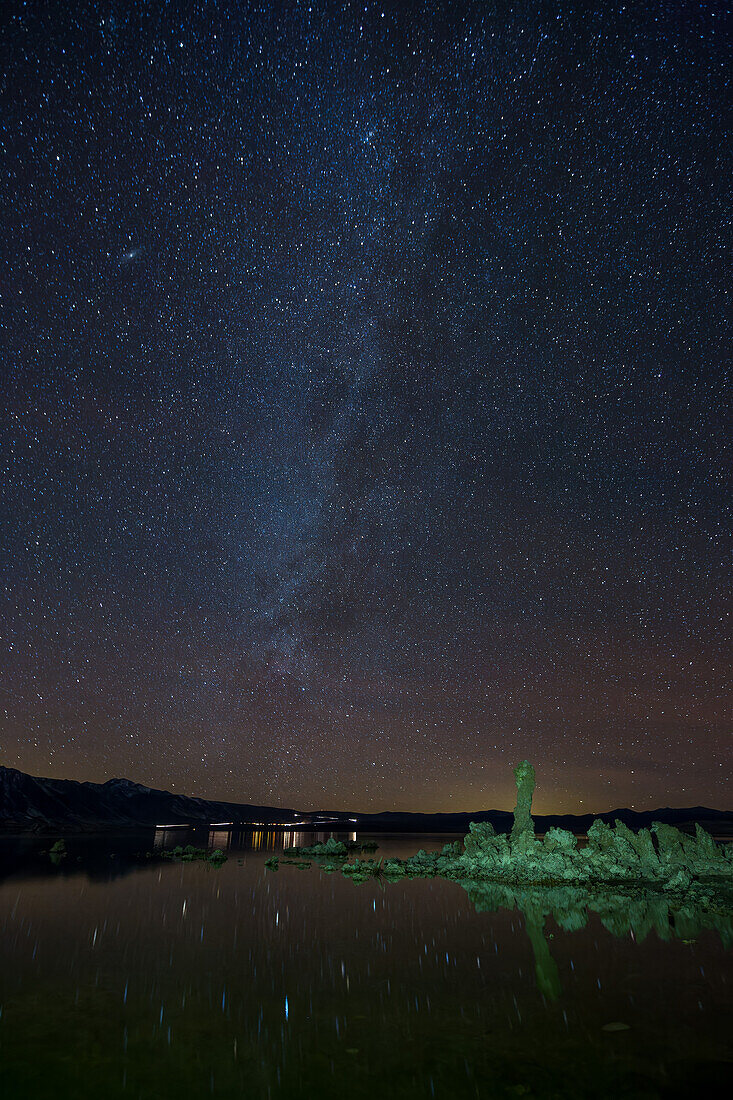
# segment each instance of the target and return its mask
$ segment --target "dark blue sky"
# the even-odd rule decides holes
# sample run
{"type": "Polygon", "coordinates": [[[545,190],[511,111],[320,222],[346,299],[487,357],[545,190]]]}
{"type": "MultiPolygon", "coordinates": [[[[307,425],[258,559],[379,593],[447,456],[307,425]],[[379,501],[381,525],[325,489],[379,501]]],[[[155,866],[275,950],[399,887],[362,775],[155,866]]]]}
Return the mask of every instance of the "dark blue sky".
{"type": "Polygon", "coordinates": [[[462,809],[511,804],[511,765],[526,756],[538,766],[538,809],[730,802],[730,448],[724,267],[729,248],[729,155],[723,111],[732,40],[723,5],[408,3],[125,3],[7,3],[2,10],[0,367],[4,381],[0,760],[36,773],[97,780],[120,774],[175,790],[308,807],[462,809]]]}

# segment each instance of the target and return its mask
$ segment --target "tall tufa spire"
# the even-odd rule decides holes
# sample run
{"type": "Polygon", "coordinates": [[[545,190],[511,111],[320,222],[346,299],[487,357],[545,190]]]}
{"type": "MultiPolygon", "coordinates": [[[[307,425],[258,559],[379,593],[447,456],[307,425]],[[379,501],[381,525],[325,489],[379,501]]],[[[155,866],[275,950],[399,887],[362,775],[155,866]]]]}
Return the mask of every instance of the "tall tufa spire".
{"type": "Polygon", "coordinates": [[[531,807],[535,784],[535,770],[532,764],[524,760],[513,770],[517,787],[517,802],[514,812],[514,822],[511,833],[511,841],[515,842],[522,836],[534,836],[534,825],[531,815],[531,807]]]}

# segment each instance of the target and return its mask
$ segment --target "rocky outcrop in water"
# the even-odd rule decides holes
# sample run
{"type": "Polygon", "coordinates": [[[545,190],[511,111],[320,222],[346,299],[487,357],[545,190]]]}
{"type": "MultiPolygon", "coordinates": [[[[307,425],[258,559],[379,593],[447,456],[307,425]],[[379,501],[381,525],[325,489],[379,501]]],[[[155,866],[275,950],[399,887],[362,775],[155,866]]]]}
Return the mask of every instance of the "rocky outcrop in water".
{"type": "Polygon", "coordinates": [[[378,848],[377,842],[339,841],[332,836],[324,843],[319,843],[309,846],[293,846],[285,848],[283,854],[290,857],[301,857],[335,859],[346,859],[351,853],[373,851],[378,848]]]}
{"type": "Polygon", "coordinates": [[[490,825],[472,826],[466,839],[464,853],[456,862],[456,868],[472,879],[517,883],[536,883],[649,882],[669,889],[689,886],[693,879],[708,877],[730,877],[733,873],[733,850],[728,846],[718,845],[698,824],[695,836],[690,836],[671,826],[658,823],[635,834],[620,821],[614,827],[597,820],[588,831],[587,844],[581,847],[573,834],[562,829],[550,829],[542,839],[520,834],[516,841],[501,834],[495,834],[490,825]]]}
{"type": "Polygon", "coordinates": [[[613,826],[596,819],[587,831],[587,844],[580,846],[574,833],[558,828],[549,828],[542,839],[535,837],[530,813],[534,782],[534,768],[525,760],[515,770],[517,801],[514,826],[509,837],[496,833],[489,823],[471,823],[462,854],[454,863],[451,876],[511,883],[580,883],[645,882],[669,889],[687,889],[694,880],[709,878],[731,878],[733,874],[733,848],[717,844],[698,824],[693,837],[670,825],[658,822],[635,833],[619,820],[613,826]]]}
{"type": "MultiPolygon", "coordinates": [[[[552,827],[540,838],[535,835],[530,811],[535,779],[534,768],[526,760],[515,769],[518,796],[512,833],[497,833],[489,822],[471,823],[464,841],[445,845],[441,852],[420,851],[406,859],[357,859],[340,867],[357,884],[375,876],[391,879],[439,876],[460,881],[511,886],[575,886],[592,892],[611,886],[632,890],[660,891],[691,898],[703,905],[722,892],[733,906],[733,845],[720,845],[697,824],[694,837],[662,821],[635,833],[621,820],[613,826],[598,818],[589,828],[585,845],[570,831],[552,827]]],[[[332,841],[332,851],[343,860],[347,850],[336,852],[338,842],[332,841]]],[[[299,855],[310,850],[300,848],[299,855]]]]}
{"type": "Polygon", "coordinates": [[[178,846],[170,850],[160,850],[157,854],[160,859],[178,862],[204,862],[213,867],[219,868],[226,862],[228,858],[221,849],[215,849],[199,848],[192,845],[178,846]]]}

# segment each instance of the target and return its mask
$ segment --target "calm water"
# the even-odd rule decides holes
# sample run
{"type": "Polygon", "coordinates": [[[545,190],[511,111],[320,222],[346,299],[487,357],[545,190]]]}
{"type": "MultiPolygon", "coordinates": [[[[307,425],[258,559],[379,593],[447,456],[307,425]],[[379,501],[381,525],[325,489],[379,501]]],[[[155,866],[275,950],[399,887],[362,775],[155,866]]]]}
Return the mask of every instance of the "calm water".
{"type": "MultiPolygon", "coordinates": [[[[723,1093],[733,1071],[733,955],[715,931],[702,932],[692,942],[612,935],[595,915],[577,932],[513,911],[479,912],[461,885],[439,880],[354,883],[316,868],[267,871],[263,861],[285,840],[282,833],[240,839],[219,871],[198,863],[178,864],[135,859],[154,838],[68,840],[68,855],[55,865],[47,853],[49,841],[0,840],[0,1094],[1,1098],[229,1098],[406,1097],[667,1098],[723,1093]]],[[[408,855],[419,847],[438,848],[449,838],[379,837],[380,854],[408,855]]],[[[177,831],[157,834],[156,843],[172,845],[192,839],[177,831]]],[[[295,840],[310,844],[314,833],[295,840]]]]}

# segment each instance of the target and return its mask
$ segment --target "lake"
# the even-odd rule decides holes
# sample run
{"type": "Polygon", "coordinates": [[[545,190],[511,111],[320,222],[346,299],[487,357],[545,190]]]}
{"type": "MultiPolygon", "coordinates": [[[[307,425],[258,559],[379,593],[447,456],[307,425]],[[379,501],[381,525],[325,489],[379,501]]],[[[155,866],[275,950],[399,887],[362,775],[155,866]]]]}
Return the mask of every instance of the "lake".
{"type": "MultiPolygon", "coordinates": [[[[286,843],[312,843],[331,834],[256,832],[233,836],[224,828],[202,841],[229,848],[222,868],[145,858],[147,849],[203,840],[175,829],[137,837],[66,838],[67,855],[51,858],[49,839],[0,838],[0,1096],[5,1100],[112,1098],[348,1098],[609,1098],[678,1098],[723,1093],[733,1071],[733,953],[714,929],[667,940],[663,928],[614,935],[595,913],[576,931],[516,909],[483,910],[460,884],[437,878],[354,884],[339,872],[283,866],[270,872],[264,861],[286,843]]],[[[379,855],[407,855],[421,848],[435,850],[456,837],[377,836],[379,855]]]]}

